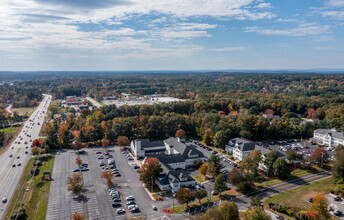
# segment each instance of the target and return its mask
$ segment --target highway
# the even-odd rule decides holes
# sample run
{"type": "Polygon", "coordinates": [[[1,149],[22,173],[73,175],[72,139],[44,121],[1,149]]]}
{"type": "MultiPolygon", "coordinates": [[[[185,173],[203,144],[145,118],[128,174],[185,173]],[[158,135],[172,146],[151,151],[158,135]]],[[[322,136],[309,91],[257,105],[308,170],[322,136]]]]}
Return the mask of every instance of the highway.
{"type": "MultiPolygon", "coordinates": [[[[25,167],[29,159],[32,157],[31,152],[31,145],[33,140],[37,139],[46,115],[47,110],[49,106],[51,99],[51,95],[44,95],[44,97],[40,104],[36,109],[31,115],[29,119],[25,122],[21,131],[12,144],[0,157],[0,199],[6,197],[8,201],[5,203],[0,202],[0,219],[4,218],[5,211],[11,200],[20,178],[25,167]]],[[[18,197],[13,199],[19,199],[18,197]]]]}

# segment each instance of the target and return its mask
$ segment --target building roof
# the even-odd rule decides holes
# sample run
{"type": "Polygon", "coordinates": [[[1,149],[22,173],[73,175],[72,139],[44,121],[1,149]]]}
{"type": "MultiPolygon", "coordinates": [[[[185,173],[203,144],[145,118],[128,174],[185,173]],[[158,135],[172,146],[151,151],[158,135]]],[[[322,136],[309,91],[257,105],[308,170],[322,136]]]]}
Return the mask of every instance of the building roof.
{"type": "Polygon", "coordinates": [[[176,163],[180,163],[185,162],[185,160],[183,156],[179,154],[165,155],[167,154],[161,154],[156,156],[160,162],[165,164],[176,163]]]}
{"type": "Polygon", "coordinates": [[[137,142],[141,142],[141,149],[153,147],[157,147],[161,146],[161,147],[165,146],[163,141],[151,141],[148,139],[137,139],[136,138],[135,143],[137,142]]]}
{"type": "Polygon", "coordinates": [[[325,135],[327,134],[330,135],[330,136],[335,138],[344,140],[344,133],[339,131],[339,130],[333,128],[331,129],[317,129],[313,132],[325,135]]]}
{"type": "Polygon", "coordinates": [[[205,157],[203,153],[195,148],[194,146],[189,145],[179,142],[178,142],[177,138],[171,137],[163,141],[170,146],[172,146],[172,148],[181,154],[185,159],[189,159],[190,158],[194,155],[194,156],[198,156],[200,158],[205,157]]]}

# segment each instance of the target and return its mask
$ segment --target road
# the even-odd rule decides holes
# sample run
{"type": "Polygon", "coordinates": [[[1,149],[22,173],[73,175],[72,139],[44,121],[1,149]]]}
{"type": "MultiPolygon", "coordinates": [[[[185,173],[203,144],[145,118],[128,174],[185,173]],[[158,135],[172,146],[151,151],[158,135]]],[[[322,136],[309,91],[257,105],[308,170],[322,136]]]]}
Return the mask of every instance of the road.
{"type": "Polygon", "coordinates": [[[239,197],[234,200],[237,204],[239,210],[246,210],[250,202],[250,197],[258,195],[261,199],[262,200],[277,194],[305,185],[331,176],[331,172],[327,171],[326,171],[319,173],[310,175],[300,178],[278,184],[261,190],[256,191],[246,195],[239,197]]]}
{"type": "Polygon", "coordinates": [[[92,105],[98,108],[101,108],[102,107],[101,104],[92,98],[90,97],[86,97],[86,99],[92,103],[92,105]]]}
{"type": "Polygon", "coordinates": [[[23,171],[28,161],[31,157],[31,151],[30,147],[33,140],[37,138],[41,129],[45,116],[51,100],[51,95],[44,95],[44,98],[36,109],[31,115],[29,119],[25,122],[23,127],[21,131],[7,151],[0,155],[0,195],[1,199],[5,197],[8,199],[7,203],[0,203],[0,219],[2,219],[7,207],[8,207],[23,171]],[[15,164],[15,168],[11,166],[15,164]],[[22,165],[18,166],[19,162],[22,165]]]}
{"type": "Polygon", "coordinates": [[[12,105],[9,105],[8,108],[7,106],[5,110],[12,115],[13,115],[13,113],[11,109],[12,107],[12,105]]]}

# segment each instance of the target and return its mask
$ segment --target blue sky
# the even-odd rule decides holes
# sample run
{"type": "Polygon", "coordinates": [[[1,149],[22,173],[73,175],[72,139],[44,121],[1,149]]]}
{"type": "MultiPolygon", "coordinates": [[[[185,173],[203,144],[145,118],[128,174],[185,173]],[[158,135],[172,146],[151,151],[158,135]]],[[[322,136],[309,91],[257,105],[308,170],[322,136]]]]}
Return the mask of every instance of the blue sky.
{"type": "Polygon", "coordinates": [[[227,69],[285,69],[344,68],[344,0],[170,0],[23,0],[1,0],[0,7],[0,70],[32,71],[37,70],[178,70],[227,69]]]}

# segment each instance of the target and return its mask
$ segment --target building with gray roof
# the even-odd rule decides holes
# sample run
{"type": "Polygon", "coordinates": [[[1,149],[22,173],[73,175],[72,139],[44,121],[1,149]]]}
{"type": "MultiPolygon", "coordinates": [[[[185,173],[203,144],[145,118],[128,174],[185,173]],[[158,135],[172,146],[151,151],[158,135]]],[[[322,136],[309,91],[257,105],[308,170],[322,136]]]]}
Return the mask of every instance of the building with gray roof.
{"type": "Polygon", "coordinates": [[[317,143],[322,145],[326,145],[330,147],[335,147],[340,144],[343,145],[344,145],[344,133],[335,128],[331,128],[333,129],[318,129],[314,130],[313,138],[312,140],[317,143]]]}

